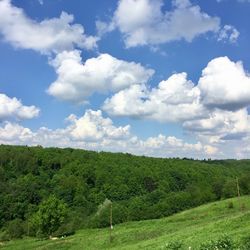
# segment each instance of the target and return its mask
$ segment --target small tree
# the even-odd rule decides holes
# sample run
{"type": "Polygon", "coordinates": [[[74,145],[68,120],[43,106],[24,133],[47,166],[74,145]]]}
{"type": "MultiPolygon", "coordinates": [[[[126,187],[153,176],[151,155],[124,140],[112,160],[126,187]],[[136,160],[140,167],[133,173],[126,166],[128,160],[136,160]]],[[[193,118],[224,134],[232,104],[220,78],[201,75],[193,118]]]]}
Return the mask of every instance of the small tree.
{"type": "Polygon", "coordinates": [[[35,228],[37,235],[44,236],[48,236],[50,235],[58,229],[64,221],[66,215],[67,209],[65,203],[60,200],[53,195],[52,194],[49,198],[41,203],[38,210],[34,215],[32,219],[33,224],[35,228]]]}

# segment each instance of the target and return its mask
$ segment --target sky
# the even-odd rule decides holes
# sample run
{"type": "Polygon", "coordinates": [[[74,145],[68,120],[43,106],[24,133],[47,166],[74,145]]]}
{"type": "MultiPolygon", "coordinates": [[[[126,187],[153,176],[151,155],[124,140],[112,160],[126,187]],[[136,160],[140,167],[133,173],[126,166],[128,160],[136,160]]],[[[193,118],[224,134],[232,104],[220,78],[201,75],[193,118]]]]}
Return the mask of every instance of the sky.
{"type": "Polygon", "coordinates": [[[125,152],[140,155],[163,157],[185,157],[199,159],[250,158],[250,119],[249,115],[250,97],[250,55],[249,51],[250,29],[250,1],[246,0],[109,0],[105,1],[95,0],[74,1],[60,0],[0,0],[0,144],[23,145],[51,147],[69,147],[100,151],[125,152]]]}

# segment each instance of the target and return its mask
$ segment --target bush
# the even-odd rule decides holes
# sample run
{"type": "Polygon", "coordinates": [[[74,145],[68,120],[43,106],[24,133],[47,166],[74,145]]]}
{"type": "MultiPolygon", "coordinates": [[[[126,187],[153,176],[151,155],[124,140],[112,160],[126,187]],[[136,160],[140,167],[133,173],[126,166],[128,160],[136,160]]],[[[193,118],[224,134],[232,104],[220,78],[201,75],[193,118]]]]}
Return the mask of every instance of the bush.
{"type": "Polygon", "coordinates": [[[226,181],[223,187],[222,193],[223,191],[223,197],[226,198],[236,197],[237,195],[237,188],[236,183],[234,179],[233,179],[226,181]]]}
{"type": "Polygon", "coordinates": [[[164,248],[164,249],[171,250],[178,250],[182,249],[183,243],[180,241],[173,241],[168,243],[167,243],[164,248]]]}
{"type": "Polygon", "coordinates": [[[200,250],[231,250],[235,249],[235,244],[231,238],[227,236],[222,236],[222,237],[215,241],[213,240],[209,242],[205,243],[200,246],[200,250]]]}
{"type": "Polygon", "coordinates": [[[57,229],[52,235],[54,237],[60,237],[69,236],[75,234],[75,230],[73,224],[67,223],[69,224],[64,224],[57,229]]]}
{"type": "Polygon", "coordinates": [[[22,238],[22,237],[24,234],[24,228],[23,221],[20,219],[16,219],[11,221],[8,223],[7,229],[6,227],[6,232],[10,240],[11,239],[17,239],[22,238]]]}
{"type": "Polygon", "coordinates": [[[228,202],[228,207],[229,209],[233,209],[234,207],[234,205],[232,201],[230,202],[228,202]]]}
{"type": "Polygon", "coordinates": [[[10,239],[10,238],[6,231],[2,231],[1,233],[0,231],[0,241],[2,242],[11,240],[10,239]]]}
{"type": "Polygon", "coordinates": [[[240,206],[240,207],[242,211],[246,210],[246,206],[245,203],[242,203],[240,206]]]}

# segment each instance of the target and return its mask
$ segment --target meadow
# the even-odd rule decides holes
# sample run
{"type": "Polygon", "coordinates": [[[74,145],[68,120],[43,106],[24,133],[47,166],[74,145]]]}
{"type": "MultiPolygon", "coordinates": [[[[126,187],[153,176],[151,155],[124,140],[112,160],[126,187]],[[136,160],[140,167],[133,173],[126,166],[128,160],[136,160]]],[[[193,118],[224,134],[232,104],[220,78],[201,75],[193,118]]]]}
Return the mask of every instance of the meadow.
{"type": "Polygon", "coordinates": [[[110,228],[96,229],[86,229],[77,231],[75,235],[63,238],[59,238],[55,240],[41,240],[34,238],[26,238],[14,241],[9,241],[0,247],[5,250],[29,250],[33,249],[42,250],[86,250],[91,250],[116,249],[122,250],[145,249],[171,249],[167,247],[171,243],[182,243],[181,249],[200,249],[200,244],[215,240],[226,235],[236,243],[240,243],[245,239],[250,237],[250,196],[244,196],[240,198],[233,198],[214,202],[184,211],[165,218],[159,219],[131,222],[115,225],[112,231],[112,242],[110,243],[110,228]]]}

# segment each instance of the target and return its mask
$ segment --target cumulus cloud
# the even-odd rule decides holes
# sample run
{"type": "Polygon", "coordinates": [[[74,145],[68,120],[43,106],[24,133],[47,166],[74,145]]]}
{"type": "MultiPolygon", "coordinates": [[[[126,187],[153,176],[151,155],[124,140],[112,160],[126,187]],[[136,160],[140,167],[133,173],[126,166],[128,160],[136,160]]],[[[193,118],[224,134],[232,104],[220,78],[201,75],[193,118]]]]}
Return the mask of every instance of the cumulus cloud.
{"type": "Polygon", "coordinates": [[[54,130],[44,127],[42,127],[35,131],[33,131],[18,124],[9,122],[3,123],[0,127],[0,144],[11,144],[34,145],[81,148],[100,151],[100,150],[116,152],[126,152],[141,155],[147,155],[161,157],[183,157],[187,156],[197,158],[210,157],[213,152],[208,152],[208,145],[199,142],[195,143],[187,143],[182,140],[172,136],[165,136],[161,134],[155,137],[150,137],[144,140],[140,139],[131,133],[129,125],[116,127],[110,118],[105,118],[100,110],[96,111],[91,110],[87,110],[83,116],[78,118],[74,115],[70,115],[67,119],[69,123],[65,128],[55,129],[54,130]]]}
{"type": "Polygon", "coordinates": [[[250,81],[248,73],[245,71],[241,62],[234,62],[226,57],[219,57],[210,61],[203,71],[197,85],[187,79],[187,73],[174,74],[164,81],[160,82],[158,86],[150,89],[149,87],[143,84],[139,85],[134,85],[122,90],[105,100],[103,108],[107,113],[113,116],[126,116],[139,119],[148,119],[155,120],[159,122],[174,122],[181,123],[185,132],[194,136],[204,143],[211,143],[215,145],[209,145],[217,148],[216,144],[228,141],[238,141],[250,136],[250,120],[247,108],[250,104],[250,81]]]}
{"type": "MultiPolygon", "coordinates": [[[[157,88],[150,89],[143,84],[139,85],[135,85],[121,91],[106,100],[102,108],[111,115],[120,116],[129,116],[139,118],[147,118],[159,121],[182,121],[198,119],[210,119],[209,115],[217,114],[220,117],[219,111],[214,112],[214,109],[229,111],[222,114],[234,114],[230,111],[237,111],[250,105],[250,78],[247,72],[245,71],[241,62],[234,62],[226,57],[219,57],[210,61],[203,71],[197,85],[188,80],[186,73],[173,74],[165,81],[160,82],[157,88]]],[[[213,125],[217,124],[213,122],[213,125]]]]}
{"type": "Polygon", "coordinates": [[[219,110],[217,109],[210,113],[208,118],[191,121],[185,121],[183,125],[185,129],[196,133],[204,137],[205,136],[214,139],[215,134],[218,140],[222,139],[223,140],[233,140],[237,139],[239,140],[246,136],[250,131],[250,118],[247,109],[243,109],[236,111],[231,111],[219,110]]]}
{"type": "Polygon", "coordinates": [[[145,68],[138,63],[132,62],[128,62],[115,58],[108,54],[102,54],[97,57],[86,60],[83,65],[80,51],[76,50],[72,51],[65,51],[57,55],[55,59],[51,61],[51,65],[55,68],[57,75],[57,79],[49,87],[47,91],[49,94],[61,100],[81,103],[80,102],[85,102],[88,97],[95,92],[102,93],[106,93],[110,91],[118,91],[134,84],[142,84],[147,82],[154,72],[152,69],[145,68]]]}
{"type": "Polygon", "coordinates": [[[228,57],[219,57],[221,58],[216,58],[210,61],[207,66],[202,72],[202,76],[199,80],[198,87],[201,91],[201,96],[203,104],[209,107],[216,107],[221,109],[230,110],[236,110],[240,108],[248,106],[250,103],[250,78],[248,73],[244,69],[242,62],[235,62],[231,61],[228,57]]]}
{"type": "Polygon", "coordinates": [[[199,103],[200,93],[199,89],[195,87],[193,83],[187,79],[187,73],[181,73],[179,74],[174,74],[165,81],[160,82],[157,88],[148,89],[145,85],[135,85],[128,88],[117,93],[113,96],[105,101],[103,108],[109,114],[117,116],[129,116],[141,119],[143,118],[155,120],[163,122],[169,122],[184,121],[188,119],[193,119],[206,116],[206,112],[202,105],[199,103]]]}
{"type": "Polygon", "coordinates": [[[122,139],[130,135],[130,127],[129,125],[122,127],[114,127],[112,120],[108,118],[103,118],[101,110],[95,111],[91,110],[87,110],[83,117],[78,118],[73,115],[69,116],[67,120],[70,121],[71,125],[68,128],[73,139],[78,140],[92,141],[96,141],[104,138],[113,139],[122,139]]]}
{"type": "Polygon", "coordinates": [[[14,119],[18,120],[27,119],[31,119],[38,116],[40,111],[37,107],[33,106],[27,106],[23,105],[21,101],[14,97],[15,98],[11,98],[4,94],[0,93],[0,122],[6,120],[14,119]]]}
{"type": "Polygon", "coordinates": [[[172,0],[172,9],[164,12],[162,8],[164,4],[163,0],[120,0],[110,23],[106,23],[101,21],[97,21],[96,25],[100,35],[113,30],[117,28],[122,33],[124,37],[126,48],[145,45],[150,45],[152,46],[183,39],[190,42],[195,38],[206,33],[211,32],[217,35],[220,32],[220,40],[228,38],[231,41],[235,41],[240,33],[231,25],[229,30],[226,28],[229,26],[221,27],[221,22],[219,17],[214,17],[202,11],[200,7],[191,3],[189,0],[172,0]],[[220,31],[222,29],[224,33],[220,31]]]}
{"type": "Polygon", "coordinates": [[[2,126],[0,126],[0,142],[3,143],[14,142],[14,143],[18,141],[20,143],[32,140],[34,134],[29,128],[25,128],[18,124],[9,122],[4,122],[2,126]]]}
{"type": "Polygon", "coordinates": [[[39,22],[28,17],[21,8],[16,7],[12,5],[11,0],[0,0],[0,32],[3,36],[4,40],[10,43],[17,48],[30,49],[43,53],[49,53],[53,52],[57,53],[64,50],[69,50],[77,46],[81,48],[92,49],[96,47],[97,38],[93,36],[87,36],[84,32],[83,26],[79,24],[73,24],[74,16],[66,13],[62,12],[59,18],[46,19],[39,22]]]}
{"type": "Polygon", "coordinates": [[[221,153],[222,158],[249,158],[250,155],[248,151],[245,151],[249,144],[250,140],[250,117],[246,108],[236,111],[214,110],[207,119],[203,119],[191,121],[184,122],[183,126],[186,131],[203,144],[208,144],[208,150],[212,149],[209,147],[216,148],[213,154],[217,155],[221,153]]]}

